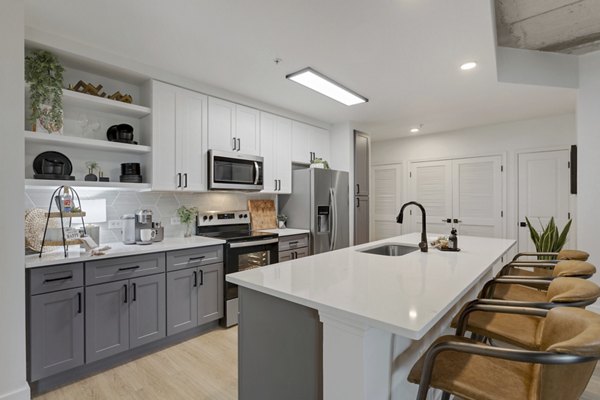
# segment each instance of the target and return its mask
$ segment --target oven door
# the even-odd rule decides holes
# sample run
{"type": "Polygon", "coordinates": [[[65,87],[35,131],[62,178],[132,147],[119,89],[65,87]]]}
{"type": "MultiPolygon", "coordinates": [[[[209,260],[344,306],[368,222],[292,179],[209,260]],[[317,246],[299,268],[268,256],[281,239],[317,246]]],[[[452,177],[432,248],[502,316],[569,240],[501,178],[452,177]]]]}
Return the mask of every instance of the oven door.
{"type": "Polygon", "coordinates": [[[214,190],[235,190],[258,191],[263,190],[263,157],[260,157],[235,153],[209,150],[209,189],[214,190]]]}
{"type": "MultiPolygon", "coordinates": [[[[268,238],[268,239],[248,241],[246,242],[234,242],[226,244],[225,267],[225,273],[228,274],[261,267],[278,262],[278,238],[268,238]]],[[[225,295],[227,301],[238,298],[238,287],[234,284],[226,282],[226,291],[225,295]]]]}

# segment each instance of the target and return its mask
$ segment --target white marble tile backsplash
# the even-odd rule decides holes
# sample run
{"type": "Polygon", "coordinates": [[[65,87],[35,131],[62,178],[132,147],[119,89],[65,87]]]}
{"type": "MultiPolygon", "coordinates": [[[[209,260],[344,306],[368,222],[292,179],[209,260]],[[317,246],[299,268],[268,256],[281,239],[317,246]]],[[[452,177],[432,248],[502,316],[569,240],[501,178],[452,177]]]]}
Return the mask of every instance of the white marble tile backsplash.
{"type": "MultiPolygon", "coordinates": [[[[101,243],[120,241],[121,237],[120,229],[108,229],[108,221],[117,220],[124,214],[131,214],[141,208],[153,210],[154,216],[154,221],[161,221],[164,227],[166,237],[182,237],[185,231],[185,225],[177,224],[171,224],[171,218],[177,216],[176,210],[182,205],[195,206],[202,211],[222,211],[247,209],[247,199],[271,199],[275,200],[276,196],[269,194],[230,192],[187,193],[155,192],[104,191],[79,189],[78,193],[82,199],[90,199],[105,198],[107,210],[107,222],[98,224],[100,228],[100,239],[101,243]]],[[[26,191],[25,202],[25,209],[34,208],[47,209],[53,190],[31,189],[26,191]]]]}

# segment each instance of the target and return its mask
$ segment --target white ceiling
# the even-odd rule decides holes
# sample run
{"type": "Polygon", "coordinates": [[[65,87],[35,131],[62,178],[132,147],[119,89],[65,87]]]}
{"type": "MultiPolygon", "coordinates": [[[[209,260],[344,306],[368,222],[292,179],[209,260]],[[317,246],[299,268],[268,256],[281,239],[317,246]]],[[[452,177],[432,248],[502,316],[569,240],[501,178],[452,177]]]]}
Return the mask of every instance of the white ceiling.
{"type": "Polygon", "coordinates": [[[350,121],[377,139],[406,136],[410,127],[421,124],[425,133],[437,132],[574,111],[575,94],[574,90],[498,83],[496,78],[492,1],[472,0],[171,0],[26,0],[26,25],[56,34],[160,68],[331,123],[350,121]],[[370,99],[369,103],[347,107],[285,79],[285,74],[310,66],[370,99]],[[459,65],[466,60],[477,60],[479,68],[471,72],[459,71],[459,65]],[[278,66],[273,61],[277,56],[283,60],[278,66]]]}

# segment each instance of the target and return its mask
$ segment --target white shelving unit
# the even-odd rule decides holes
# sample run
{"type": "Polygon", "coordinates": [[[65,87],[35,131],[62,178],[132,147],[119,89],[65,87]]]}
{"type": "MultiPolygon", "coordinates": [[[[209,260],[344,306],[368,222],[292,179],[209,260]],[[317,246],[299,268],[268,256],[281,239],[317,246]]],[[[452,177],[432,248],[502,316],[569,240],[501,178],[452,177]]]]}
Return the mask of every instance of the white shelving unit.
{"type": "Polygon", "coordinates": [[[73,106],[85,108],[100,112],[109,113],[132,118],[142,118],[151,114],[151,108],[122,102],[77,92],[63,88],[63,106],[73,106]]]}
{"type": "Polygon", "coordinates": [[[25,139],[25,143],[33,143],[58,146],[63,147],[84,149],[115,152],[135,154],[146,154],[151,152],[151,147],[143,145],[136,145],[116,142],[112,142],[105,140],[92,139],[73,136],[69,136],[25,131],[24,135],[25,139]]]}
{"type": "Polygon", "coordinates": [[[138,191],[149,191],[151,188],[151,184],[147,183],[132,183],[112,182],[84,181],[60,180],[27,179],[26,179],[25,180],[25,189],[54,189],[59,186],[66,185],[78,188],[92,188],[102,190],[115,190],[138,191]]]}

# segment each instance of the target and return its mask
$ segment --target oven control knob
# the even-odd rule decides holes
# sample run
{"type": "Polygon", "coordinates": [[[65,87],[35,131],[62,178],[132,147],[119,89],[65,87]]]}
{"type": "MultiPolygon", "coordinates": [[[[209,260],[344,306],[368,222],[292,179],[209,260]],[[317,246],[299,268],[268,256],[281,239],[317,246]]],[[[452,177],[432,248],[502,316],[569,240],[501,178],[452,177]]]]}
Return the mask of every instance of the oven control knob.
{"type": "Polygon", "coordinates": [[[248,215],[246,214],[244,214],[244,218],[248,218],[248,215]]]}
{"type": "Polygon", "coordinates": [[[243,214],[239,214],[239,218],[241,219],[245,216],[243,214]]]}
{"type": "Polygon", "coordinates": [[[205,222],[208,218],[208,216],[204,215],[203,218],[203,219],[205,222]]]}
{"type": "Polygon", "coordinates": [[[212,220],[213,218],[213,217],[211,214],[209,217],[209,220],[212,220]]]}

